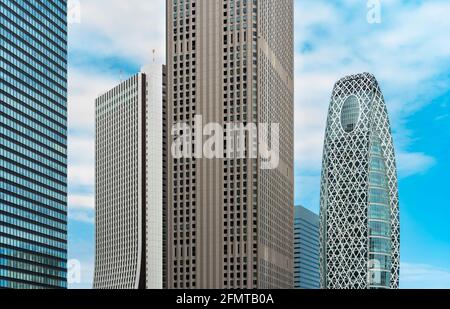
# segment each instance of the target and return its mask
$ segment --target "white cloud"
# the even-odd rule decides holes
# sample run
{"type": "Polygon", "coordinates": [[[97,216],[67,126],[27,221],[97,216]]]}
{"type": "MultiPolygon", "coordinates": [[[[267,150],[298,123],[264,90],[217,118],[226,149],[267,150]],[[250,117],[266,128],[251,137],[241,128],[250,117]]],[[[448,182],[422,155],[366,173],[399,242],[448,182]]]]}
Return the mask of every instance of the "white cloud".
{"type": "Polygon", "coordinates": [[[69,214],[69,218],[76,221],[88,223],[94,223],[94,215],[93,211],[95,207],[95,198],[93,194],[81,192],[78,192],[80,186],[85,192],[86,188],[90,188],[93,190],[95,183],[95,168],[93,164],[92,165],[86,164],[88,165],[69,165],[68,169],[69,189],[68,200],[69,214]]]}
{"type": "Polygon", "coordinates": [[[68,172],[69,186],[93,186],[95,182],[95,169],[94,162],[91,163],[93,164],[77,165],[73,164],[68,166],[68,172]]]}
{"type": "Polygon", "coordinates": [[[69,195],[68,199],[69,209],[75,209],[94,210],[95,204],[95,197],[92,195],[85,195],[71,194],[73,195],[69,195]]]}
{"type": "Polygon", "coordinates": [[[436,164],[436,160],[434,158],[427,155],[423,153],[409,153],[401,152],[397,154],[397,158],[398,172],[400,177],[407,177],[416,174],[424,173],[425,172],[436,164]]]}
{"type": "Polygon", "coordinates": [[[93,194],[87,192],[93,191],[95,183],[95,150],[93,137],[87,137],[71,136],[69,139],[69,157],[68,174],[69,192],[68,196],[69,214],[69,219],[80,222],[94,224],[94,213],[95,199],[93,194]]]}
{"type": "Polygon", "coordinates": [[[95,217],[93,212],[89,211],[71,210],[69,208],[68,216],[69,220],[71,220],[84,223],[93,224],[95,223],[95,217]]]}
{"type": "Polygon", "coordinates": [[[68,146],[68,154],[71,164],[78,164],[83,163],[85,164],[94,162],[95,156],[95,139],[93,135],[80,136],[73,134],[69,137],[68,146]]]}
{"type": "Polygon", "coordinates": [[[69,195],[68,193],[69,215],[69,219],[80,222],[94,224],[94,215],[93,211],[95,202],[92,194],[86,194],[85,190],[92,191],[95,184],[95,141],[94,137],[95,113],[95,98],[102,92],[112,87],[116,82],[114,79],[107,75],[98,74],[80,71],[78,69],[70,68],[69,73],[69,110],[68,108],[69,121],[68,158],[69,158],[68,171],[69,195]],[[77,191],[82,187],[82,192],[77,191]]]}
{"type": "Polygon", "coordinates": [[[316,170],[320,167],[322,159],[322,151],[325,131],[327,112],[332,87],[335,80],[332,76],[325,74],[304,74],[298,73],[295,82],[296,88],[295,125],[295,149],[297,166],[304,171],[316,170]],[[323,89],[329,89],[328,91],[323,89]]]}
{"type": "Polygon", "coordinates": [[[80,194],[74,193],[76,194],[68,194],[68,216],[70,220],[76,221],[84,223],[94,224],[95,220],[95,215],[94,211],[95,207],[95,199],[94,195],[90,194],[80,194]]]}
{"type": "MultiPolygon", "coordinates": [[[[102,93],[110,89],[120,81],[104,72],[99,72],[95,73],[90,71],[81,71],[70,66],[68,74],[68,84],[69,88],[68,105],[68,110],[69,128],[72,130],[87,132],[92,135],[94,134],[95,112],[95,99],[102,93]]],[[[71,144],[72,135],[69,140],[69,148],[71,144]]]]}
{"type": "Polygon", "coordinates": [[[70,33],[74,49],[94,53],[99,56],[127,57],[145,63],[152,59],[152,50],[156,49],[158,53],[158,58],[163,59],[165,55],[165,0],[159,0],[144,1],[140,0],[129,0],[125,1],[121,0],[81,0],[81,24],[71,24],[70,33]]]}
{"type": "Polygon", "coordinates": [[[437,116],[435,119],[435,121],[440,121],[448,118],[449,116],[450,118],[450,114],[442,114],[444,115],[437,116]]]}
{"type": "Polygon", "coordinates": [[[450,289],[450,269],[444,269],[440,268],[430,265],[423,264],[401,263],[400,274],[400,284],[401,288],[420,289],[426,288],[429,289],[450,289]]]}
{"type": "Polygon", "coordinates": [[[69,29],[69,41],[71,64],[68,75],[69,95],[68,117],[69,121],[69,138],[68,142],[69,164],[68,170],[69,186],[69,216],[71,220],[89,223],[94,223],[93,215],[94,199],[91,195],[85,195],[86,188],[94,188],[95,180],[95,143],[94,139],[95,121],[95,99],[101,94],[115,86],[120,82],[118,72],[113,72],[106,66],[96,66],[95,59],[106,59],[110,57],[129,61],[143,65],[153,59],[152,49],[156,49],[156,61],[162,62],[165,55],[165,0],[144,1],[138,0],[88,0],[81,0],[81,22],[70,24],[69,29]],[[72,63],[81,64],[78,68],[72,63]],[[78,192],[81,187],[83,192],[78,192]]]}
{"type": "MultiPolygon", "coordinates": [[[[296,166],[301,170],[300,174],[309,175],[313,172],[320,175],[323,140],[330,97],[334,82],[346,75],[366,71],[373,73],[381,84],[389,111],[398,153],[400,174],[405,177],[418,173],[422,173],[435,164],[435,160],[427,154],[414,150],[414,131],[407,127],[407,119],[418,110],[429,103],[447,89],[448,83],[434,81],[435,77],[446,72],[450,58],[450,42],[447,38],[447,32],[450,27],[450,21],[446,16],[450,15],[450,3],[446,1],[429,1],[407,5],[401,1],[383,2],[383,21],[381,25],[370,25],[365,21],[366,7],[359,1],[344,1],[338,5],[329,1],[296,0],[296,114],[296,166]]],[[[311,194],[299,188],[306,195],[311,194]]]]}

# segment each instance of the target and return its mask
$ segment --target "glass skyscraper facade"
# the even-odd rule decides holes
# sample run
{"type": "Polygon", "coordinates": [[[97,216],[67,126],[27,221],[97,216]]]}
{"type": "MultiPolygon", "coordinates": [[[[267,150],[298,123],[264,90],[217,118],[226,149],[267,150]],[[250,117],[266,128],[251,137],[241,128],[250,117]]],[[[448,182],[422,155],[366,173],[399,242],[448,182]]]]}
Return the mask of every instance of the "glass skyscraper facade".
{"type": "Polygon", "coordinates": [[[301,289],[320,289],[319,259],[319,216],[307,209],[301,206],[295,207],[294,224],[294,287],[301,289]]]}
{"type": "Polygon", "coordinates": [[[44,1],[40,0],[0,0],[0,214],[0,288],[67,288],[67,92],[67,3],[63,0],[44,1]]]}

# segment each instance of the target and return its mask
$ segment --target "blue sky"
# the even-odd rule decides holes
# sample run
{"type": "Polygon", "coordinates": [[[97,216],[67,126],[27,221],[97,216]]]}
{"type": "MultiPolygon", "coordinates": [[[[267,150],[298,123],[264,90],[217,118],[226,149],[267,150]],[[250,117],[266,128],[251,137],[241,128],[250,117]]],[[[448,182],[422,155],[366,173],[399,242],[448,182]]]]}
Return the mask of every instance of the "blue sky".
{"type": "MultiPolygon", "coordinates": [[[[401,288],[450,288],[450,204],[448,178],[450,167],[450,44],[448,33],[450,26],[450,2],[446,0],[381,0],[381,24],[367,23],[368,1],[356,0],[295,0],[296,96],[295,100],[296,136],[296,202],[318,213],[321,159],[326,116],[333,84],[343,75],[367,71],[373,73],[380,82],[390,114],[398,161],[401,216],[401,288]]],[[[75,288],[91,287],[94,254],[94,98],[128,76],[138,71],[140,67],[150,61],[153,49],[157,49],[157,61],[164,62],[164,0],[80,0],[81,22],[69,26],[69,163],[69,257],[82,263],[82,283],[70,285],[75,288]]]]}

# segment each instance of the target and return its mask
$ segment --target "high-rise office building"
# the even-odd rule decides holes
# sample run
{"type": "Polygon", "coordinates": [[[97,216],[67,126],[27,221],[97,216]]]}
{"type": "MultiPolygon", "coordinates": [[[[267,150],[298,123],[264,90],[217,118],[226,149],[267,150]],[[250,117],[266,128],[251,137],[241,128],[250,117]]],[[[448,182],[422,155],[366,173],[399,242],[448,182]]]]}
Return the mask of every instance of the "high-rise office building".
{"type": "Polygon", "coordinates": [[[319,216],[311,211],[301,206],[295,207],[294,222],[294,288],[305,289],[320,289],[319,255],[319,216]]]}
{"type": "Polygon", "coordinates": [[[163,189],[162,193],[163,201],[163,207],[162,211],[163,219],[163,271],[162,269],[163,275],[163,289],[167,289],[168,285],[167,278],[167,240],[168,236],[167,223],[167,219],[168,186],[168,136],[169,132],[168,132],[167,103],[167,68],[164,64],[163,68],[162,83],[163,83],[162,94],[163,105],[162,106],[162,155],[163,181],[162,185],[163,189]]]}
{"type": "Polygon", "coordinates": [[[94,288],[117,288],[122,289],[163,288],[163,129],[162,68],[158,65],[152,65],[145,68],[139,73],[99,97],[96,101],[96,250],[94,288]]]}
{"type": "Polygon", "coordinates": [[[321,193],[321,285],[325,288],[399,288],[399,255],[400,251],[399,206],[395,155],[388,114],[382,93],[374,76],[365,73],[346,77],[337,82],[334,88],[329,109],[324,148],[321,193]]]}
{"type": "Polygon", "coordinates": [[[67,16],[67,2],[62,0],[48,1],[16,1],[0,0],[0,7],[0,265],[0,288],[67,288],[67,16]]]}
{"type": "MultiPolygon", "coordinates": [[[[223,125],[227,123],[279,124],[279,166],[275,169],[262,169],[260,159],[224,157],[210,159],[197,154],[203,150],[193,146],[194,157],[176,158],[168,152],[168,250],[167,271],[169,288],[293,288],[293,282],[293,60],[293,0],[266,0],[250,1],[218,0],[167,0],[167,93],[169,129],[178,123],[192,124],[199,114],[205,127],[212,123],[223,125]]],[[[244,141],[248,149],[252,139],[248,138],[244,141]]],[[[175,137],[169,136],[169,145],[175,137]]]]}

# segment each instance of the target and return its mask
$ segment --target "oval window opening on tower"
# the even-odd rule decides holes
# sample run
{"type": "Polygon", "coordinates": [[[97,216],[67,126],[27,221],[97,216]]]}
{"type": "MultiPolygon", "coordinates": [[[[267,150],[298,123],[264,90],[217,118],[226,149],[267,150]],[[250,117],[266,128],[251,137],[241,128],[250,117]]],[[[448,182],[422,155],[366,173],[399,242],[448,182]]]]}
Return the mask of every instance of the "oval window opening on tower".
{"type": "Polygon", "coordinates": [[[359,120],[360,110],[360,106],[359,101],[357,97],[353,95],[351,95],[345,101],[341,111],[341,123],[342,127],[345,132],[350,133],[355,129],[359,120]]]}

